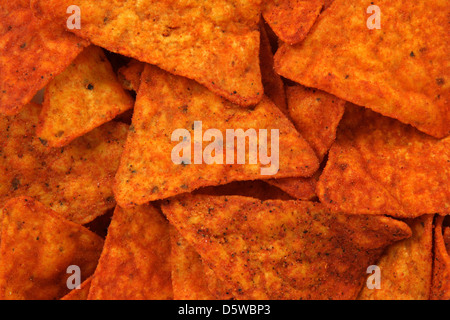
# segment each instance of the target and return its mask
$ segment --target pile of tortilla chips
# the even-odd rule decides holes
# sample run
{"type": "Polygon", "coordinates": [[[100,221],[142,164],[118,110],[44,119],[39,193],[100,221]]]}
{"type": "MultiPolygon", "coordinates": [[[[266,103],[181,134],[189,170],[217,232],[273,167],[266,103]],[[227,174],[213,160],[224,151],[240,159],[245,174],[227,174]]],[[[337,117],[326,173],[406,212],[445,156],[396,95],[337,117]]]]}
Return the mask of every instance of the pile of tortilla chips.
{"type": "Polygon", "coordinates": [[[19,0],[0,3],[0,300],[450,300],[450,61],[448,53],[448,4],[429,0],[414,3],[410,1],[317,0],[117,1],[19,0]]]}

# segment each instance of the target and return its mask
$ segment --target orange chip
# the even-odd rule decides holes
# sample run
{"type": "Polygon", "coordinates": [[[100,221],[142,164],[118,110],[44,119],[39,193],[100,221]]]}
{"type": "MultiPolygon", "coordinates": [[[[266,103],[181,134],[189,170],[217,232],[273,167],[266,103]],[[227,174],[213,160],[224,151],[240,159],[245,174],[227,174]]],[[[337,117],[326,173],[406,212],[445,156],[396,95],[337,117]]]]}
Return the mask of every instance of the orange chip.
{"type": "Polygon", "coordinates": [[[173,298],[173,293],[171,281],[170,244],[169,225],[162,215],[151,205],[147,205],[129,209],[124,209],[117,207],[114,213],[113,219],[109,228],[103,251],[93,278],[88,300],[164,300],[173,298]]]}
{"type": "Polygon", "coordinates": [[[268,183],[282,190],[289,195],[295,199],[303,200],[308,201],[316,199],[317,197],[315,190],[319,177],[321,172],[319,170],[313,177],[309,178],[293,178],[273,179],[267,180],[267,184],[268,183]]]}
{"type": "Polygon", "coordinates": [[[263,22],[261,19],[260,28],[260,34],[261,38],[260,43],[260,64],[262,77],[262,81],[265,93],[285,115],[288,115],[286,97],[285,89],[284,84],[281,78],[274,70],[274,66],[273,55],[271,45],[263,22]]]}
{"type": "Polygon", "coordinates": [[[205,279],[209,292],[218,300],[232,300],[234,299],[231,293],[232,292],[231,287],[224,282],[218,279],[213,270],[203,263],[203,267],[205,279]]]}
{"type": "MultiPolygon", "coordinates": [[[[450,255],[445,245],[446,245],[443,235],[443,226],[444,216],[437,216],[435,221],[434,244],[434,255],[433,276],[430,299],[433,300],[450,300],[450,255]]],[[[448,238],[448,233],[449,227],[446,227],[447,240],[448,238]]]]}
{"type": "Polygon", "coordinates": [[[288,103],[289,115],[296,128],[302,136],[312,147],[321,162],[336,138],[336,131],[345,110],[345,101],[327,93],[314,89],[306,88],[302,86],[295,86],[286,88],[288,103]]]}
{"type": "Polygon", "coordinates": [[[218,186],[206,187],[201,188],[194,191],[193,190],[193,194],[198,194],[217,195],[215,196],[224,195],[237,195],[256,198],[262,200],[276,199],[281,200],[292,200],[292,197],[288,193],[281,190],[275,186],[272,186],[267,183],[268,181],[270,184],[272,180],[263,181],[259,180],[254,181],[237,181],[227,184],[218,186]]]}
{"type": "Polygon", "coordinates": [[[280,39],[282,41],[290,44],[294,44],[302,41],[307,35],[319,15],[324,3],[324,0],[263,0],[263,16],[265,20],[280,39]]]}
{"type": "Polygon", "coordinates": [[[205,186],[225,184],[234,181],[250,180],[298,176],[310,176],[320,167],[313,151],[297,132],[292,124],[267,97],[253,109],[238,107],[215,95],[203,87],[188,79],[172,75],[155,67],[147,65],[142,75],[142,79],[126,146],[116,178],[115,193],[119,205],[123,207],[137,205],[183,193],[205,186]],[[279,152],[270,152],[274,158],[265,165],[261,162],[261,150],[263,143],[267,145],[267,150],[272,150],[272,131],[279,132],[279,152]],[[243,152],[246,144],[245,132],[252,132],[252,128],[256,138],[252,140],[253,150],[258,150],[258,159],[252,158],[255,163],[250,163],[250,148],[245,148],[245,159],[236,156],[239,148],[243,152]],[[211,129],[218,140],[214,149],[220,151],[215,154],[209,144],[199,151],[200,141],[204,136],[202,132],[211,129]],[[183,154],[178,165],[172,159],[179,156],[176,151],[180,145],[190,145],[192,154],[183,154]],[[227,130],[242,130],[242,139],[230,139],[226,142],[227,130]],[[192,136],[190,144],[179,142],[181,138],[188,140],[188,136],[172,138],[177,132],[192,136]],[[261,135],[261,129],[267,133],[267,139],[261,143],[255,142],[261,135]],[[208,147],[211,154],[205,153],[208,147]],[[244,164],[237,163],[243,159],[244,164]]]}
{"type": "Polygon", "coordinates": [[[140,84],[141,75],[145,67],[145,63],[132,59],[126,66],[121,67],[118,71],[118,76],[119,80],[122,84],[123,88],[132,91],[138,92],[140,84]]]}
{"type": "MultiPolygon", "coordinates": [[[[112,6],[110,1],[101,1],[81,0],[76,2],[82,13],[82,28],[70,30],[95,44],[114,52],[129,56],[141,61],[156,65],[169,72],[196,80],[212,91],[240,105],[249,106],[256,104],[262,99],[263,91],[258,55],[259,51],[259,38],[260,0],[245,1],[231,0],[221,0],[209,1],[197,0],[188,2],[165,0],[151,0],[137,3],[128,1],[112,6]]],[[[38,17],[57,21],[65,25],[69,16],[66,12],[67,8],[74,3],[70,0],[32,0],[31,5],[38,17]]]]}
{"type": "Polygon", "coordinates": [[[133,99],[124,91],[102,49],[94,46],[89,46],[76,58],[64,72],[57,76],[47,85],[37,133],[40,138],[47,141],[50,147],[61,147],[66,145],[76,138],[113,119],[118,115],[131,108],[134,103],[133,99]]]}
{"type": "Polygon", "coordinates": [[[0,207],[9,199],[18,196],[30,196],[50,207],[67,219],[77,223],[84,224],[93,220],[115,206],[114,196],[112,190],[112,180],[117,169],[127,133],[127,125],[120,123],[110,122],[75,140],[66,147],[53,149],[46,147],[47,141],[37,138],[34,133],[41,107],[35,104],[28,104],[18,115],[9,117],[0,116],[0,207]]]}
{"type": "Polygon", "coordinates": [[[72,266],[79,266],[81,280],[88,278],[94,271],[103,246],[103,240],[99,237],[85,228],[79,225],[64,219],[57,213],[31,198],[22,197],[9,200],[1,212],[3,217],[0,252],[0,300],[26,300],[33,299],[40,300],[59,299],[69,292],[68,283],[72,283],[69,278],[72,274],[68,268],[72,266]]]}
{"type": "Polygon", "coordinates": [[[11,115],[17,114],[21,108],[31,101],[34,95],[48,83],[53,77],[62,72],[88,43],[74,35],[69,33],[53,22],[43,22],[33,17],[29,0],[16,0],[14,1],[1,1],[0,6],[0,113],[11,115]]]}
{"type": "Polygon", "coordinates": [[[398,217],[411,218],[426,214],[450,214],[450,138],[437,140],[393,119],[387,118],[368,110],[349,105],[339,128],[337,140],[330,150],[327,164],[317,186],[317,191],[320,201],[334,212],[344,212],[354,214],[377,214],[382,213],[398,217]]]}
{"type": "Polygon", "coordinates": [[[425,215],[418,218],[408,220],[407,223],[410,227],[412,231],[412,237],[398,242],[388,247],[381,258],[376,264],[380,269],[381,273],[381,289],[370,289],[365,285],[359,295],[358,299],[363,300],[428,300],[430,294],[432,271],[432,236],[433,215],[425,215]]]}
{"type": "Polygon", "coordinates": [[[74,289],[68,294],[64,296],[61,300],[79,300],[79,301],[83,300],[87,300],[91,284],[92,278],[92,276],[91,276],[81,284],[80,289],[74,289]]]}
{"type": "Polygon", "coordinates": [[[323,90],[360,106],[364,106],[384,115],[394,118],[411,125],[428,134],[440,138],[447,136],[450,132],[450,78],[450,68],[448,62],[448,12],[447,3],[433,0],[427,0],[417,3],[406,0],[393,1],[381,0],[374,3],[381,10],[380,29],[371,29],[374,11],[367,15],[370,3],[364,0],[335,0],[331,6],[325,10],[304,42],[295,46],[283,45],[275,55],[275,68],[280,75],[307,86],[323,90]]]}
{"type": "Polygon", "coordinates": [[[375,262],[386,246],[411,235],[411,231],[405,223],[383,216],[358,216],[335,214],[331,215],[320,203],[272,200],[263,201],[237,196],[226,196],[218,197],[203,195],[182,195],[164,202],[161,208],[169,220],[200,255],[202,259],[214,272],[217,277],[231,288],[233,296],[238,299],[350,299],[356,297],[364,281],[367,267],[375,262]]]}
{"type": "Polygon", "coordinates": [[[174,300],[212,300],[215,298],[211,293],[208,288],[203,268],[203,265],[200,257],[190,245],[183,238],[175,228],[171,226],[170,230],[171,238],[171,251],[172,279],[173,292],[174,292],[174,300]]]}

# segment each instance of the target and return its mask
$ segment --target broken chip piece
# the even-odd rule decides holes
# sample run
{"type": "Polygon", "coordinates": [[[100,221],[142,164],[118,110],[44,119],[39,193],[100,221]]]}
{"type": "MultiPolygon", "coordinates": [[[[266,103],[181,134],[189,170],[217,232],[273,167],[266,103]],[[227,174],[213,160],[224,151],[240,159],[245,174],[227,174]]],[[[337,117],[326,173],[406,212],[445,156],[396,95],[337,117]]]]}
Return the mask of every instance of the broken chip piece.
{"type": "Polygon", "coordinates": [[[183,195],[164,201],[162,209],[169,220],[200,255],[202,259],[214,272],[217,277],[231,288],[233,296],[237,299],[355,299],[364,281],[367,267],[376,262],[386,246],[411,235],[411,230],[405,223],[383,216],[362,216],[331,214],[321,204],[309,202],[272,200],[264,201],[238,196],[227,196],[217,197],[205,195],[183,195]]]}
{"type": "Polygon", "coordinates": [[[109,121],[132,107],[134,103],[133,99],[125,92],[114,73],[110,64],[101,48],[93,46],[89,46],[59,75],[48,84],[46,88],[43,106],[40,116],[40,120],[37,130],[38,138],[47,141],[49,147],[62,147],[79,137],[109,121]]]}
{"type": "Polygon", "coordinates": [[[100,237],[79,225],[64,219],[60,215],[49,208],[31,198],[21,197],[9,200],[0,213],[3,217],[0,247],[0,300],[27,300],[31,299],[42,300],[60,299],[69,292],[68,283],[72,283],[69,278],[73,272],[69,267],[75,266],[79,271],[80,282],[89,277],[94,271],[103,246],[103,241],[100,237]]]}

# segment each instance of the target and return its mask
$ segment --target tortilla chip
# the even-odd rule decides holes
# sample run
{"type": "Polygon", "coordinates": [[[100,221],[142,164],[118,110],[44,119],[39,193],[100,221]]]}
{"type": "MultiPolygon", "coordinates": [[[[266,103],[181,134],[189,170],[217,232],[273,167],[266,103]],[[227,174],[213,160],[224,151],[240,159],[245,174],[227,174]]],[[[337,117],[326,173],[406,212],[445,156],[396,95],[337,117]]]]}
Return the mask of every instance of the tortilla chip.
{"type": "Polygon", "coordinates": [[[256,198],[262,200],[276,199],[281,200],[292,200],[293,198],[287,193],[274,186],[267,184],[272,180],[267,180],[267,182],[259,180],[254,181],[237,181],[227,184],[218,186],[206,187],[201,188],[194,191],[193,190],[193,194],[220,195],[237,195],[256,198]]]}
{"type": "Polygon", "coordinates": [[[369,2],[362,0],[336,0],[321,16],[309,36],[301,44],[294,46],[284,45],[275,55],[275,68],[279,74],[306,86],[320,89],[335,95],[343,99],[414,126],[427,134],[440,138],[444,137],[450,133],[450,86],[448,56],[448,12],[447,3],[428,0],[417,3],[405,0],[395,1],[383,0],[375,2],[381,9],[381,29],[368,29],[366,22],[370,16],[366,12],[369,2]]]}
{"type": "Polygon", "coordinates": [[[123,67],[118,70],[118,76],[119,80],[122,84],[123,88],[132,91],[138,92],[139,86],[140,86],[141,76],[145,66],[145,63],[132,59],[127,65],[123,67]]]}
{"type": "Polygon", "coordinates": [[[101,125],[113,119],[118,115],[133,107],[134,101],[125,91],[119,82],[101,48],[93,46],[89,46],[72,62],[68,68],[49,83],[46,89],[43,107],[40,116],[40,121],[36,134],[42,139],[47,141],[49,147],[61,147],[101,125]]]}
{"type": "Polygon", "coordinates": [[[218,279],[213,270],[203,263],[203,267],[205,279],[209,292],[218,300],[234,300],[234,299],[231,293],[231,287],[224,282],[218,279]]]}
{"type": "Polygon", "coordinates": [[[17,114],[23,106],[30,102],[35,94],[41,89],[55,76],[64,70],[83,48],[89,43],[68,32],[53,22],[43,22],[33,17],[29,0],[17,0],[15,1],[3,1],[0,5],[0,113],[11,115],[17,114]]]}
{"type": "Polygon", "coordinates": [[[65,220],[57,213],[31,198],[22,197],[9,200],[1,212],[3,217],[0,252],[0,300],[41,300],[60,299],[70,291],[67,286],[67,280],[72,274],[67,272],[68,267],[74,265],[80,268],[82,281],[90,276],[95,270],[103,245],[103,240],[99,237],[85,228],[72,222],[65,220]]]}
{"type": "Polygon", "coordinates": [[[317,171],[313,177],[307,178],[293,178],[273,179],[267,180],[267,183],[276,187],[282,190],[289,195],[295,199],[307,201],[315,200],[317,197],[315,190],[321,171],[317,171]]]}
{"type": "Polygon", "coordinates": [[[345,109],[345,101],[338,98],[325,92],[314,89],[306,88],[302,86],[286,87],[288,103],[289,115],[297,130],[313,149],[321,162],[335,140],[337,128],[344,113],[345,109]]]}
{"type": "Polygon", "coordinates": [[[450,138],[437,140],[395,120],[381,116],[367,109],[362,109],[349,105],[339,128],[338,137],[330,151],[328,161],[316,189],[321,202],[334,212],[344,212],[352,214],[376,214],[381,212],[396,217],[411,218],[426,214],[450,214],[450,138]]]}
{"type": "Polygon", "coordinates": [[[174,227],[170,227],[171,241],[172,284],[174,296],[174,300],[213,300],[215,298],[208,289],[203,269],[203,265],[200,257],[190,245],[184,239],[174,227]]]}
{"type": "Polygon", "coordinates": [[[285,91],[284,84],[281,78],[274,70],[274,66],[273,55],[271,45],[266,31],[264,25],[263,21],[261,19],[260,28],[260,34],[261,38],[260,43],[260,63],[264,92],[287,117],[288,115],[287,104],[285,91]]]}
{"type": "Polygon", "coordinates": [[[64,148],[46,148],[47,141],[38,139],[34,133],[41,107],[35,104],[29,104],[18,115],[9,117],[0,117],[0,208],[10,198],[20,196],[30,196],[50,207],[66,219],[82,224],[88,223],[115,206],[114,196],[112,190],[112,181],[119,164],[120,157],[126,137],[128,128],[125,124],[110,122],[77,139],[64,148]]]}
{"type": "Polygon", "coordinates": [[[320,13],[323,6],[324,0],[264,0],[262,10],[263,16],[265,20],[280,39],[282,41],[291,44],[299,43],[304,40],[320,13]]]}
{"type": "MultiPolygon", "coordinates": [[[[142,75],[142,81],[139,91],[127,143],[116,178],[115,191],[116,199],[121,207],[129,207],[187,192],[205,186],[225,184],[233,181],[292,176],[311,176],[319,167],[317,159],[309,145],[303,140],[290,122],[267,97],[252,110],[238,107],[215,95],[203,87],[188,79],[172,75],[148,64],[142,75]],[[259,161],[254,164],[249,164],[247,151],[245,164],[230,164],[226,165],[210,164],[188,164],[184,162],[177,166],[171,159],[172,149],[180,143],[171,141],[172,133],[178,129],[185,129],[191,132],[195,121],[202,121],[202,129],[216,128],[226,140],[226,129],[252,129],[256,131],[262,129],[279,129],[279,172],[273,175],[261,176],[261,168],[268,168],[259,161]]],[[[236,156],[236,146],[223,142],[224,155],[228,151],[236,156]]],[[[226,163],[225,155],[222,161],[226,163]]]]}
{"type": "Polygon", "coordinates": [[[365,285],[359,295],[358,299],[363,300],[428,300],[430,294],[432,271],[432,243],[433,215],[425,215],[418,218],[406,221],[412,231],[412,237],[398,242],[388,247],[384,254],[376,264],[380,268],[381,274],[381,289],[369,289],[365,285]]]}
{"type": "MultiPolygon", "coordinates": [[[[446,248],[443,236],[443,224],[444,216],[437,216],[435,221],[434,244],[434,255],[433,276],[430,299],[433,300],[450,300],[450,256],[449,252],[446,248]]],[[[448,226],[446,229],[449,230],[448,226]]]]}
{"type": "MultiPolygon", "coordinates": [[[[345,101],[329,94],[321,91],[300,86],[286,87],[288,102],[289,115],[297,130],[310,145],[315,152],[320,161],[322,162],[329,149],[335,140],[337,127],[344,113],[345,101]]],[[[315,190],[321,172],[319,170],[312,178],[289,178],[268,180],[269,183],[281,189],[298,200],[314,200],[317,196],[315,190]]]]}
{"type": "Polygon", "coordinates": [[[87,300],[91,284],[92,278],[92,276],[91,276],[81,284],[80,289],[74,289],[68,294],[64,296],[61,300],[75,300],[82,301],[87,300]]]}
{"type": "Polygon", "coordinates": [[[147,205],[129,209],[116,208],[108,233],[103,251],[93,278],[88,300],[156,300],[173,299],[173,294],[171,280],[170,247],[169,225],[162,215],[151,205],[147,205]]]}
{"type": "MultiPolygon", "coordinates": [[[[160,67],[172,73],[198,81],[213,92],[242,106],[248,106],[256,104],[262,99],[263,93],[259,63],[259,38],[260,0],[245,1],[231,0],[217,0],[213,2],[201,0],[182,2],[148,0],[143,2],[125,1],[112,6],[110,1],[99,1],[81,0],[76,2],[82,12],[82,28],[71,30],[81,37],[88,39],[93,43],[107,49],[160,67]]],[[[31,4],[35,14],[40,18],[55,19],[65,25],[67,19],[66,8],[74,2],[70,0],[32,0],[31,4]]]]}
{"type": "Polygon", "coordinates": [[[200,255],[202,259],[215,273],[219,279],[230,285],[234,297],[238,299],[350,299],[356,297],[364,281],[366,268],[377,260],[386,246],[411,235],[411,231],[405,223],[382,216],[363,216],[331,215],[321,204],[309,202],[285,201],[275,200],[263,201],[237,196],[228,196],[218,197],[202,195],[183,195],[166,201],[161,208],[169,220],[200,255]]]}

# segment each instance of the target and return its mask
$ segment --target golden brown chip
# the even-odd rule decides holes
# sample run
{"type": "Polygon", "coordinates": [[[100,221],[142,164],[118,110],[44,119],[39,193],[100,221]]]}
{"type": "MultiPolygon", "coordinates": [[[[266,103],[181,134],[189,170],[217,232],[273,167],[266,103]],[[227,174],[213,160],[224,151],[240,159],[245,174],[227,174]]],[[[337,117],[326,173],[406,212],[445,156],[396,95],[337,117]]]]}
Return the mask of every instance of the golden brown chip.
{"type": "Polygon", "coordinates": [[[89,300],[158,300],[173,299],[173,293],[171,279],[169,224],[160,213],[150,205],[128,209],[116,208],[111,224],[109,228],[103,251],[93,278],[89,295],[89,300]]]}
{"type": "Polygon", "coordinates": [[[89,43],[68,32],[53,22],[43,22],[33,17],[29,0],[16,0],[14,1],[1,1],[0,6],[0,113],[11,115],[18,113],[23,106],[30,102],[35,94],[41,89],[55,76],[64,70],[83,48],[89,43]]]}
{"type": "Polygon", "coordinates": [[[192,194],[203,194],[220,196],[221,195],[237,195],[256,198],[262,200],[276,199],[281,200],[293,200],[293,198],[287,193],[274,186],[269,185],[267,182],[271,182],[272,180],[263,181],[259,180],[253,181],[237,181],[227,184],[218,186],[204,187],[193,191],[192,194]]]}
{"type": "Polygon", "coordinates": [[[381,289],[370,289],[365,285],[359,295],[358,299],[363,300],[428,300],[430,294],[432,271],[432,243],[433,215],[425,215],[418,218],[406,220],[412,231],[412,237],[398,242],[387,248],[383,255],[376,264],[380,268],[381,274],[381,289]]]}
{"type": "Polygon", "coordinates": [[[228,196],[218,197],[203,195],[182,195],[164,202],[162,209],[169,220],[200,255],[202,259],[214,272],[219,279],[229,285],[235,298],[240,299],[350,299],[356,297],[364,281],[367,267],[375,262],[386,246],[411,235],[411,231],[405,223],[382,216],[358,216],[335,214],[330,214],[320,203],[272,200],[263,201],[237,196],[228,196]]]}
{"type": "Polygon", "coordinates": [[[275,69],[283,76],[307,86],[323,90],[355,104],[369,108],[386,116],[392,117],[411,125],[428,134],[440,138],[444,137],[450,133],[450,87],[448,55],[448,12],[447,3],[431,0],[427,0],[417,3],[406,0],[393,1],[385,0],[377,1],[376,5],[381,9],[381,29],[369,29],[366,24],[370,17],[366,12],[370,3],[363,0],[335,0],[331,6],[323,12],[309,36],[300,44],[294,46],[284,45],[280,48],[275,57],[275,69]]]}
{"type": "Polygon", "coordinates": [[[433,276],[430,299],[433,300],[450,300],[450,256],[448,251],[446,248],[443,236],[443,224],[444,216],[437,216],[435,221],[434,242],[434,255],[433,276]]]}
{"type": "Polygon", "coordinates": [[[274,70],[274,66],[273,55],[271,45],[263,22],[261,19],[260,28],[260,63],[263,87],[264,87],[264,92],[287,117],[288,115],[287,104],[285,91],[284,84],[281,78],[274,70]]]}
{"type": "Polygon", "coordinates": [[[348,105],[345,114],[338,131],[338,138],[330,150],[327,164],[321,176],[316,190],[322,203],[335,212],[344,212],[354,214],[373,214],[382,213],[398,217],[413,218],[421,215],[438,213],[444,215],[450,213],[450,137],[440,140],[433,138],[395,120],[384,117],[369,110],[348,105]]]}
{"type": "Polygon", "coordinates": [[[72,266],[79,266],[81,280],[88,278],[95,270],[103,245],[102,239],[82,226],[64,219],[57,213],[31,198],[22,197],[9,200],[1,212],[3,217],[0,252],[0,300],[26,300],[59,299],[69,292],[68,283],[73,272],[68,272],[68,268],[72,266]]]}
{"type": "Polygon", "coordinates": [[[137,205],[183,193],[205,186],[225,184],[234,181],[264,179],[291,176],[311,176],[319,167],[317,159],[309,145],[304,141],[287,118],[282,113],[267,97],[253,109],[241,108],[215,95],[203,87],[188,79],[172,75],[148,64],[144,71],[134,111],[133,121],[119,170],[116,176],[115,195],[120,206],[125,207],[137,205]],[[279,152],[270,153],[275,157],[270,164],[263,164],[261,160],[261,152],[257,152],[260,160],[252,158],[254,164],[250,162],[250,152],[245,151],[245,164],[238,164],[237,148],[245,147],[247,138],[226,141],[226,130],[249,130],[253,128],[256,138],[261,129],[266,130],[268,139],[259,143],[253,139],[252,146],[261,148],[267,140],[267,150],[272,150],[272,130],[279,130],[279,152]],[[197,157],[184,153],[179,164],[175,164],[173,160],[174,149],[181,144],[178,137],[172,142],[173,135],[180,130],[185,134],[191,135],[192,153],[196,152],[197,157]],[[216,142],[217,149],[222,149],[222,157],[220,151],[213,157],[203,157],[210,144],[204,141],[205,150],[196,151],[200,145],[200,141],[207,129],[216,129],[223,137],[216,142]],[[227,152],[232,161],[228,162],[226,156],[227,152]],[[223,164],[210,163],[221,160],[223,164]],[[279,155],[278,166],[275,159],[279,155]]]}
{"type": "Polygon", "coordinates": [[[81,284],[80,289],[74,289],[68,294],[64,296],[61,300],[87,300],[91,284],[92,278],[92,276],[91,276],[81,284]]]}
{"type": "Polygon", "coordinates": [[[321,162],[336,138],[336,131],[345,109],[345,101],[327,93],[319,90],[307,88],[300,86],[286,87],[288,103],[289,115],[296,128],[302,136],[312,147],[321,162]]]}
{"type": "Polygon", "coordinates": [[[36,132],[40,139],[46,140],[49,147],[61,147],[66,145],[76,138],[113,119],[118,115],[131,108],[134,103],[133,99],[124,91],[102,49],[94,46],[89,46],[72,62],[68,68],[49,83],[46,88],[43,106],[40,116],[40,122],[36,132]]]}
{"type": "Polygon", "coordinates": [[[145,67],[145,63],[132,59],[126,66],[121,67],[118,71],[118,76],[119,80],[122,84],[123,88],[132,91],[138,92],[140,84],[141,75],[145,67]]]}
{"type": "Polygon", "coordinates": [[[211,300],[216,299],[209,290],[206,281],[202,262],[200,257],[196,252],[179,233],[174,227],[170,227],[171,241],[172,284],[174,296],[174,300],[211,300]]]}
{"type": "Polygon", "coordinates": [[[47,141],[38,139],[34,132],[37,124],[41,106],[34,104],[29,104],[16,116],[0,117],[0,207],[9,199],[18,196],[30,196],[50,207],[67,219],[77,223],[84,224],[93,220],[115,206],[114,196],[112,190],[112,180],[117,169],[127,133],[127,125],[120,123],[110,122],[75,140],[67,146],[62,148],[46,148],[47,141]]]}
{"type": "MultiPolygon", "coordinates": [[[[242,1],[238,0],[192,1],[151,0],[145,1],[124,1],[111,5],[110,1],[99,1],[81,0],[76,2],[82,13],[82,27],[71,31],[95,44],[114,52],[129,56],[141,61],[156,65],[172,73],[194,79],[212,91],[240,105],[247,106],[254,105],[262,99],[263,93],[259,63],[259,38],[260,0],[242,1]]],[[[74,3],[68,0],[32,0],[31,4],[35,14],[41,18],[54,19],[65,25],[68,16],[65,10],[74,3]]]]}
{"type": "Polygon", "coordinates": [[[320,13],[323,6],[324,0],[263,0],[262,14],[265,20],[280,39],[282,41],[290,44],[294,44],[302,41],[307,35],[320,13]]]}

